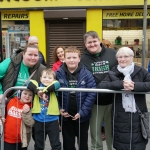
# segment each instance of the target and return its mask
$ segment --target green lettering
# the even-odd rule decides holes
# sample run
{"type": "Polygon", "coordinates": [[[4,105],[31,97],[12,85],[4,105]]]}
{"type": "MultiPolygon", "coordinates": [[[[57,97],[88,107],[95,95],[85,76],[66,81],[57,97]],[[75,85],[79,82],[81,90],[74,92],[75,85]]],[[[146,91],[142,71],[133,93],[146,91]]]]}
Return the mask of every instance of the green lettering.
{"type": "Polygon", "coordinates": [[[94,72],[94,67],[92,67],[92,72],[94,72]]]}
{"type": "Polygon", "coordinates": [[[109,65],[104,66],[107,68],[105,69],[109,71],[110,69],[109,70],[109,65]]]}

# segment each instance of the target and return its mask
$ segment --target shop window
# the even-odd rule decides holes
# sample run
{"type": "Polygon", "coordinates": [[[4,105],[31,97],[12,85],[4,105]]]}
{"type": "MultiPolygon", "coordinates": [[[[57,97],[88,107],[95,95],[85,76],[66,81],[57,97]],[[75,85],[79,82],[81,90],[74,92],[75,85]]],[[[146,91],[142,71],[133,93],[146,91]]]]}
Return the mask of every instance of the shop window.
{"type": "MultiPolygon", "coordinates": [[[[104,29],[109,29],[114,30],[112,29],[116,30],[129,29],[135,30],[144,28],[143,27],[143,19],[119,19],[121,20],[114,19],[110,19],[108,20],[103,20],[103,29],[106,30],[104,29]]],[[[147,26],[149,29],[150,25],[150,19],[147,19],[147,26]]]]}
{"type": "Polygon", "coordinates": [[[2,21],[2,37],[3,53],[3,59],[4,59],[11,56],[13,52],[14,53],[19,47],[25,47],[25,45],[26,45],[30,34],[29,21],[2,21]]]}

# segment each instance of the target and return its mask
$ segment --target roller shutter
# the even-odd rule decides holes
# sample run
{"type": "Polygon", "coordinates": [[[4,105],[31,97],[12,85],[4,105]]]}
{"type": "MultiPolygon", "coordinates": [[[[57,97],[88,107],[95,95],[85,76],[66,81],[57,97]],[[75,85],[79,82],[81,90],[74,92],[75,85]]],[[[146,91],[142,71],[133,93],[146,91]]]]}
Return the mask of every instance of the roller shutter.
{"type": "Polygon", "coordinates": [[[56,22],[49,22],[48,25],[48,30],[47,53],[47,59],[48,67],[52,67],[53,61],[53,56],[52,56],[54,48],[58,45],[65,46],[65,47],[70,46],[74,46],[78,47],[81,51],[81,54],[84,48],[83,35],[85,32],[85,23],[84,21],[80,21],[74,22],[76,21],[62,22],[58,22],[54,21],[56,22]]]}

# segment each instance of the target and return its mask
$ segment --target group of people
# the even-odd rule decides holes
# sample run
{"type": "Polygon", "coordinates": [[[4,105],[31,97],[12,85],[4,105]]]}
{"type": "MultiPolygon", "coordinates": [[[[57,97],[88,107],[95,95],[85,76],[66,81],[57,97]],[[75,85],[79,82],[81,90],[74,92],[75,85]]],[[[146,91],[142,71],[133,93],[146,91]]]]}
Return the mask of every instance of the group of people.
{"type": "Polygon", "coordinates": [[[38,41],[31,42],[25,47],[23,51],[4,60],[0,65],[0,101],[4,93],[9,87],[26,85],[28,90],[19,91],[15,94],[11,92],[7,95],[8,98],[13,95],[6,106],[6,112],[4,122],[5,127],[4,136],[4,150],[17,150],[27,150],[28,145],[30,140],[31,134],[35,142],[35,150],[44,150],[44,143],[47,135],[48,135],[52,149],[62,150],[59,135],[59,115],[63,116],[61,122],[63,141],[63,150],[75,150],[75,142],[77,136],[77,143],[80,150],[88,150],[88,131],[90,126],[91,142],[91,150],[103,150],[102,134],[101,127],[103,122],[105,127],[106,142],[108,150],[113,150],[114,147],[117,150],[145,150],[148,140],[143,138],[141,129],[140,118],[136,108],[136,104],[142,112],[146,112],[147,110],[145,94],[113,93],[79,92],[72,91],[71,88],[105,89],[140,92],[146,92],[150,91],[150,75],[146,69],[135,65],[133,61],[134,53],[129,47],[121,47],[118,51],[103,45],[98,35],[95,31],[89,31],[83,35],[85,46],[86,48],[81,56],[80,50],[76,47],[72,46],[65,48],[61,46],[56,47],[54,51],[54,62],[52,69],[47,68],[40,63],[39,56],[38,41]],[[55,91],[61,87],[70,88],[70,91],[55,91]]]}

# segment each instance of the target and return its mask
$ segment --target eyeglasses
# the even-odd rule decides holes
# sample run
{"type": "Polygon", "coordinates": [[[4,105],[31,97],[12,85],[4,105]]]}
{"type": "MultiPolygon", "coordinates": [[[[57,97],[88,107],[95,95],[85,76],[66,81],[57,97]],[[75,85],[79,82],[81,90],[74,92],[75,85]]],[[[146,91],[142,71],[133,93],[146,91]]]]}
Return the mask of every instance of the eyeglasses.
{"type": "Polygon", "coordinates": [[[121,59],[123,59],[121,58],[127,59],[132,56],[120,56],[116,58],[121,59]]]}

